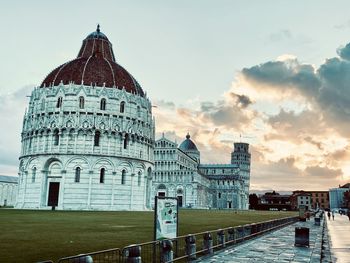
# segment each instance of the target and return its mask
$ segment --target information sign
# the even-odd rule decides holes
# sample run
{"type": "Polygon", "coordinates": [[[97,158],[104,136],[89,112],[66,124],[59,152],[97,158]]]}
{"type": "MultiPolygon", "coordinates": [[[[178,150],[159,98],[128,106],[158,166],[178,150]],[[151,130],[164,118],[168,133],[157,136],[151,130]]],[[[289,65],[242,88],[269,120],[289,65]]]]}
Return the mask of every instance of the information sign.
{"type": "Polygon", "coordinates": [[[178,202],[177,198],[173,197],[167,197],[155,196],[155,210],[154,223],[155,227],[154,236],[155,240],[169,239],[176,238],[178,233],[178,202]]]}

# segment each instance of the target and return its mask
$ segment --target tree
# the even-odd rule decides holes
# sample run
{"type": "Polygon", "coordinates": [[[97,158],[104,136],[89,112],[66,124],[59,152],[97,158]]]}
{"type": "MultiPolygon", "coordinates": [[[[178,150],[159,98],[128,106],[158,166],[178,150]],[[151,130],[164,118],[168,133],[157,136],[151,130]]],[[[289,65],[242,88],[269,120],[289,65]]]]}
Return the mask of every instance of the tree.
{"type": "Polygon", "coordinates": [[[344,193],[344,202],[346,207],[350,209],[350,190],[349,190],[345,192],[344,193]]]}
{"type": "Polygon", "coordinates": [[[250,207],[248,208],[252,209],[256,209],[258,204],[259,199],[257,195],[254,193],[255,194],[250,194],[249,197],[249,203],[250,207]]]}

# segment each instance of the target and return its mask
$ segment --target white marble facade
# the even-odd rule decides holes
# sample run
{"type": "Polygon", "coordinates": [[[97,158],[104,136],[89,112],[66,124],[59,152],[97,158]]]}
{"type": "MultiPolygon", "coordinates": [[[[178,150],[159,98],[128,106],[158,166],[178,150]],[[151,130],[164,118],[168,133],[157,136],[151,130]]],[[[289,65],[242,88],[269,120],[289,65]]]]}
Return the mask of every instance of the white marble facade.
{"type": "Polygon", "coordinates": [[[50,184],[58,182],[58,196],[57,209],[137,210],[142,210],[149,206],[149,196],[146,191],[150,186],[153,163],[153,151],[154,123],[151,113],[151,102],[147,99],[121,90],[102,87],[91,87],[71,84],[47,88],[35,88],[32,93],[28,110],[24,117],[22,136],[22,150],[20,159],[18,200],[16,207],[21,208],[48,208],[52,206],[49,202],[50,184]],[[103,98],[106,102],[105,110],[100,110],[100,104],[103,98]],[[125,108],[123,112],[119,111],[122,101],[125,108]],[[84,98],[84,108],[80,103],[79,98],[84,98]],[[62,98],[62,104],[58,103],[62,98]]]}
{"type": "Polygon", "coordinates": [[[0,175],[0,206],[14,206],[16,202],[18,183],[18,177],[0,175]]]}
{"type": "Polygon", "coordinates": [[[235,160],[241,159],[240,156],[244,155],[245,162],[237,162],[229,164],[200,164],[200,153],[193,141],[188,134],[185,139],[179,146],[174,142],[164,137],[156,141],[154,156],[155,169],[153,178],[152,195],[178,197],[180,206],[192,208],[235,209],[248,209],[249,197],[250,157],[248,144],[236,143],[232,156],[235,160]],[[246,147],[241,149],[238,145],[243,145],[246,147]]]}

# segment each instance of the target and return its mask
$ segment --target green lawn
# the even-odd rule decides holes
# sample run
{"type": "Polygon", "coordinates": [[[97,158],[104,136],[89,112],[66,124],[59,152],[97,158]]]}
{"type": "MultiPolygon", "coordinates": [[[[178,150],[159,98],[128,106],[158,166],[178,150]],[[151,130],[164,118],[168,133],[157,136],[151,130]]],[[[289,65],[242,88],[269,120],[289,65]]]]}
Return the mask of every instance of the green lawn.
{"type": "MultiPolygon", "coordinates": [[[[153,237],[153,212],[99,212],[77,211],[41,211],[6,209],[0,209],[0,262],[33,262],[48,259],[56,260],[61,257],[111,248],[122,247],[131,244],[151,241],[153,237]]],[[[297,214],[290,212],[244,211],[238,212],[219,210],[179,210],[179,231],[180,235],[216,229],[289,216],[297,214]]]]}

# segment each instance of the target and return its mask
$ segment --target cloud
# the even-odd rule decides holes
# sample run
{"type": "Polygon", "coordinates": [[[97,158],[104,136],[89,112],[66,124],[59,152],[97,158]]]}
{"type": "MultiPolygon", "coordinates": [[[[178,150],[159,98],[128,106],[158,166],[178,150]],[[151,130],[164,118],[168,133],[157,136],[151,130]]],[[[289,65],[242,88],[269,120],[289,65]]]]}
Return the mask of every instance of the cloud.
{"type": "Polygon", "coordinates": [[[310,176],[314,177],[325,178],[333,179],[333,180],[337,177],[342,175],[342,171],[339,169],[331,169],[327,167],[313,166],[305,168],[305,172],[306,176],[310,176]]]}
{"type": "Polygon", "coordinates": [[[314,67],[312,65],[302,64],[301,65],[297,59],[288,59],[284,61],[271,61],[248,68],[244,68],[241,72],[243,77],[257,88],[264,89],[272,89],[277,92],[290,94],[292,92],[301,92],[304,96],[312,97],[319,89],[321,85],[319,78],[316,76],[314,67]]]}

